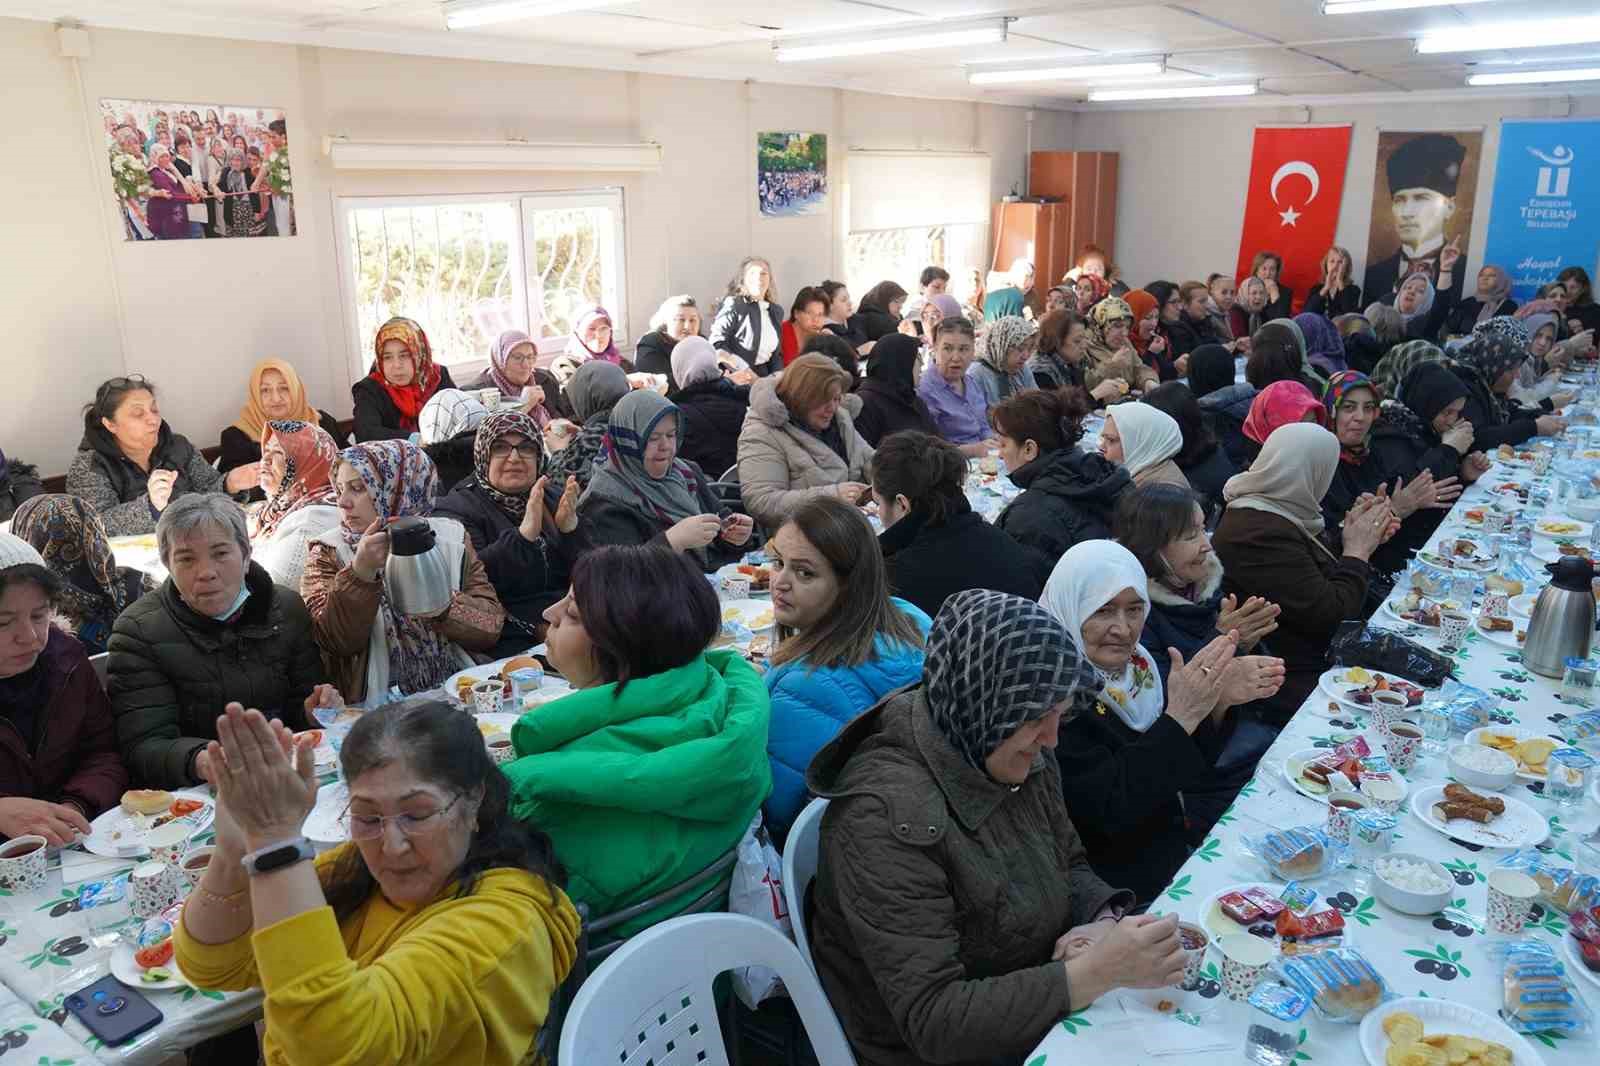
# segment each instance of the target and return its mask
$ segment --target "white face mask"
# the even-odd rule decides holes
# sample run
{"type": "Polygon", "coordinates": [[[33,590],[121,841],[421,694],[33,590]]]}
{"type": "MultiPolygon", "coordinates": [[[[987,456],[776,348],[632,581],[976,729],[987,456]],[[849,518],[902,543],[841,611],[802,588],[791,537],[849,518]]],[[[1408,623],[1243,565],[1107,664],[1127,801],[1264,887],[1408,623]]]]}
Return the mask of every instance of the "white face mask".
{"type": "Polygon", "coordinates": [[[242,581],[238,595],[230,607],[221,613],[208,616],[219,621],[226,620],[240,610],[250,595],[247,581],[242,581]]]}

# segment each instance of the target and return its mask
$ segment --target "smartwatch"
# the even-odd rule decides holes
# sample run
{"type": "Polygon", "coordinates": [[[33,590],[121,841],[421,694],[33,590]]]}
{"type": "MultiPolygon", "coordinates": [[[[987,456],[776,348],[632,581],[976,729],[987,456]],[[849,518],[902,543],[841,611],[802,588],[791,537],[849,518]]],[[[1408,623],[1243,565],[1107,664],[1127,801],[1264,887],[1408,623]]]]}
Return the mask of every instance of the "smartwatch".
{"type": "Polygon", "coordinates": [[[305,837],[301,836],[292,839],[279,842],[249,853],[242,857],[241,864],[250,875],[269,873],[315,857],[316,852],[312,844],[305,837]]]}

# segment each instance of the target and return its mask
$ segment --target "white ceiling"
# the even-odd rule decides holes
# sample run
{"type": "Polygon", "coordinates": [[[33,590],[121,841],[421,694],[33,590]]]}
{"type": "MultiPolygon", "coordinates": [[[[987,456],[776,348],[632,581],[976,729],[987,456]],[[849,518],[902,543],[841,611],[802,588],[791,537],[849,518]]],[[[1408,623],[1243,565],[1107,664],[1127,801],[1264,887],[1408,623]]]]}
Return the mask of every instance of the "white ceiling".
{"type": "MultiPolygon", "coordinates": [[[[916,96],[1086,110],[1087,82],[1034,83],[1014,88],[969,86],[963,64],[1140,53],[1168,55],[1168,73],[1139,83],[1195,84],[1213,80],[1259,80],[1261,93],[1244,105],[1321,103],[1418,93],[1470,95],[1463,82],[1473,65],[1546,58],[1600,60],[1600,46],[1434,56],[1414,55],[1411,42],[1421,31],[1513,20],[1600,14],[1600,3],[1574,0],[1550,6],[1512,0],[1364,15],[1323,16],[1318,0],[1181,0],[1175,4],[1134,0],[789,0],[761,5],[750,0],[635,0],[618,8],[510,22],[459,33],[445,30],[439,0],[9,0],[0,14],[81,21],[85,25],[496,60],[812,84],[916,96]],[[981,16],[1012,17],[1007,42],[989,46],[780,64],[772,58],[772,43],[785,37],[848,33],[921,19],[981,16]]],[[[1523,91],[1553,96],[1580,89],[1557,87],[1523,91]]]]}

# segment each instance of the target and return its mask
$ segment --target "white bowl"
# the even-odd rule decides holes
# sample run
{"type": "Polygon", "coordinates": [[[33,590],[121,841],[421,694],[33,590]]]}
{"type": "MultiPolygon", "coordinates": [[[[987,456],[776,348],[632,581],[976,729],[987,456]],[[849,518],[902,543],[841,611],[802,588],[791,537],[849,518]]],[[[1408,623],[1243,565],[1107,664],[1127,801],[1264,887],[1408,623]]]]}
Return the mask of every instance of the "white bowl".
{"type": "Polygon", "coordinates": [[[1454,888],[1454,882],[1451,875],[1442,865],[1428,858],[1411,853],[1392,853],[1384,858],[1401,859],[1427,866],[1435,875],[1443,879],[1447,886],[1443,891],[1435,893],[1420,893],[1402,888],[1387,881],[1375,871],[1372,880],[1373,893],[1376,898],[1396,911],[1410,915],[1427,915],[1437,913],[1450,905],[1454,888]]]}
{"type": "Polygon", "coordinates": [[[1567,511],[1570,516],[1580,521],[1593,522],[1600,520],[1600,496],[1590,498],[1570,498],[1567,503],[1567,511]]]}
{"type": "Polygon", "coordinates": [[[1478,744],[1467,743],[1454,746],[1448,754],[1448,765],[1451,773],[1459,782],[1470,787],[1499,791],[1515,783],[1518,765],[1516,759],[1504,752],[1478,744]],[[1459,760],[1458,755],[1467,750],[1490,751],[1502,761],[1503,770],[1491,772],[1467,766],[1459,760]]]}

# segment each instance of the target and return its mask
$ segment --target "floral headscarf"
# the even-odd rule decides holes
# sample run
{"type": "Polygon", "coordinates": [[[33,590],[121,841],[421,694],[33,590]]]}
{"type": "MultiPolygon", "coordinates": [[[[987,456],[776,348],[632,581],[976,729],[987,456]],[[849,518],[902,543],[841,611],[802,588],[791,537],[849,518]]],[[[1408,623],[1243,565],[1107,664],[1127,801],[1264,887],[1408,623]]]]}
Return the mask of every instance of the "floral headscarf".
{"type": "Polygon", "coordinates": [[[438,388],[442,379],[442,371],[434,364],[430,344],[421,326],[411,319],[397,316],[387,321],[377,332],[374,343],[374,361],[368,376],[383,388],[400,413],[401,428],[409,432],[417,430],[417,420],[424,405],[438,388]],[[394,386],[382,374],[382,349],[389,340],[399,340],[411,355],[414,365],[413,379],[409,385],[394,386]]]}
{"type": "MultiPolygon", "coordinates": [[[[1339,404],[1346,395],[1357,389],[1366,389],[1373,392],[1375,399],[1381,403],[1383,397],[1380,389],[1367,375],[1358,371],[1346,370],[1332,375],[1324,400],[1328,414],[1330,427],[1337,434],[1337,414],[1339,404]]],[[[1367,438],[1357,445],[1350,446],[1340,441],[1340,457],[1343,462],[1359,466],[1366,458],[1372,427],[1369,427],[1367,438]]]]}
{"type": "Polygon", "coordinates": [[[1525,318],[1518,318],[1507,315],[1500,315],[1474,325],[1473,336],[1494,336],[1503,338],[1526,350],[1532,345],[1533,331],[1525,318]]]}
{"type": "Polygon", "coordinates": [[[1303,422],[1307,413],[1315,414],[1314,422],[1320,426],[1326,426],[1326,413],[1321,403],[1303,383],[1290,381],[1278,381],[1270,384],[1254,398],[1242,427],[1244,435],[1257,444],[1264,445],[1274,430],[1286,425],[1303,422]]]}
{"type": "Polygon", "coordinates": [[[1105,339],[1106,330],[1118,321],[1126,321],[1130,327],[1130,343],[1135,322],[1133,313],[1128,303],[1119,297],[1107,296],[1098,301],[1090,310],[1088,327],[1093,335],[1092,339],[1100,348],[1109,349],[1109,345],[1105,339]]]}
{"type": "Polygon", "coordinates": [[[1486,332],[1474,336],[1455,353],[1457,363],[1465,367],[1481,380],[1482,389],[1492,407],[1496,425],[1505,423],[1507,411],[1503,397],[1494,390],[1495,383],[1509,370],[1520,367],[1528,358],[1526,348],[1502,334],[1486,332]]]}
{"type": "Polygon", "coordinates": [[[284,476],[269,494],[268,501],[256,515],[256,537],[269,540],[287,516],[305,506],[320,505],[337,506],[337,494],[332,483],[332,471],[339,458],[339,449],[332,436],[315,423],[295,420],[276,420],[268,423],[263,444],[263,460],[275,451],[284,455],[286,463],[284,476]]]}
{"type": "Polygon", "coordinates": [[[1016,390],[1019,376],[1007,370],[1006,363],[1008,354],[1025,343],[1036,332],[1036,325],[1018,316],[1005,316],[990,324],[985,331],[980,361],[999,376],[1000,395],[996,399],[1006,399],[1016,390]]]}
{"type": "Polygon", "coordinates": [[[1396,346],[1381,358],[1373,370],[1372,379],[1382,394],[1409,404],[1409,399],[1402,391],[1402,386],[1416,366],[1430,362],[1448,365],[1449,361],[1442,350],[1430,342],[1423,340],[1413,340],[1396,346]]]}
{"type": "Polygon", "coordinates": [[[520,522],[527,506],[527,493],[512,494],[501,491],[491,484],[489,474],[491,448],[499,438],[512,433],[519,433],[535,445],[539,455],[534,464],[536,473],[543,470],[545,459],[541,430],[535,419],[518,410],[491,415],[480,424],[474,440],[473,455],[475,482],[503,512],[515,522],[520,522]]]}
{"type": "Polygon", "coordinates": [[[1065,627],[1042,606],[1026,599],[992,590],[975,589],[959,592],[946,599],[933,623],[926,646],[923,674],[925,696],[934,725],[967,764],[982,772],[988,757],[1025,723],[1043,718],[1057,705],[1097,686],[1097,674],[1081,655],[1065,627]]]}
{"type": "Polygon", "coordinates": [[[92,506],[79,497],[61,494],[45,494],[26,499],[13,514],[11,533],[34,547],[43,558],[45,566],[63,581],[58,610],[71,621],[85,645],[103,650],[113,623],[130,602],[127,579],[117,566],[102,521],[92,506]]]}
{"type": "MultiPolygon", "coordinates": [[[[430,516],[438,493],[438,474],[431,459],[417,446],[403,440],[368,441],[344,450],[339,459],[359,474],[371,495],[378,518],[386,524],[396,518],[430,516]]],[[[398,686],[402,693],[410,694],[430,689],[457,667],[449,645],[439,629],[427,621],[396,612],[381,583],[379,613],[388,642],[391,685],[398,686]]],[[[351,531],[342,524],[339,528],[346,546],[353,552],[365,531],[351,531]]]]}

